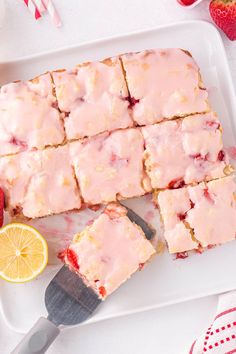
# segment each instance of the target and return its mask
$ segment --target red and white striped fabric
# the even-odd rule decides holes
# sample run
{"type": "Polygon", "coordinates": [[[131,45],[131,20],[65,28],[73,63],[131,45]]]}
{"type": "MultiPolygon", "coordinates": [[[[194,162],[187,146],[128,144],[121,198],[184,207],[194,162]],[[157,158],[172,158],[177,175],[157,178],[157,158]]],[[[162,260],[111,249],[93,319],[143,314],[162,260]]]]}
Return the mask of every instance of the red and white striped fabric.
{"type": "Polygon", "coordinates": [[[194,342],[188,354],[231,354],[236,353],[236,290],[219,296],[219,300],[217,309],[217,313],[212,323],[204,334],[194,342]]]}

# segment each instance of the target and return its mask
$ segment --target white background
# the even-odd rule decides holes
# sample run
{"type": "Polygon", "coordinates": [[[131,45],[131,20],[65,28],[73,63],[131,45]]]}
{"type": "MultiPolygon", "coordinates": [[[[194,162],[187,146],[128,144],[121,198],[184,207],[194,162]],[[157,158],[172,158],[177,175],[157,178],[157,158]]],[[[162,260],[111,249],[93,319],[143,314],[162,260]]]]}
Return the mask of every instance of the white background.
{"type": "MultiPolygon", "coordinates": [[[[63,27],[59,29],[53,27],[47,14],[37,23],[30,15],[22,0],[5,0],[6,9],[5,20],[1,25],[1,13],[0,17],[0,58],[1,62],[60,48],[114,35],[119,35],[137,30],[152,28],[158,25],[186,19],[200,19],[211,20],[208,11],[208,0],[203,1],[199,6],[191,10],[183,8],[177,5],[175,0],[53,0],[63,20],[63,27]]],[[[161,354],[180,354],[187,353],[192,342],[210,322],[215,310],[217,302],[217,295],[202,299],[147,312],[64,331],[48,352],[52,354],[144,354],[154,353],[161,354]]],[[[8,354],[22,337],[8,329],[0,317],[0,354],[8,354]]],[[[230,42],[222,33],[234,81],[236,83],[236,42],[230,42]]]]}

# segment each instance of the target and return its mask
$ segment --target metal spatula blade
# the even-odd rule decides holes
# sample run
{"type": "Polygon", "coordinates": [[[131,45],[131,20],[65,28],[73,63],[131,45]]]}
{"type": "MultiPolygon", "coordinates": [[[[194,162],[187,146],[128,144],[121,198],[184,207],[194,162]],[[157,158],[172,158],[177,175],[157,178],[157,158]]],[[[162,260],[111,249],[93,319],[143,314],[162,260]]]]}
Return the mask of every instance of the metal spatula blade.
{"type": "MultiPolygon", "coordinates": [[[[93,314],[101,302],[96,293],[85,285],[82,279],[75,273],[70,271],[67,266],[63,266],[51,281],[48,286],[45,293],[45,303],[48,313],[48,319],[41,317],[34,326],[19,344],[12,354],[44,354],[60,332],[58,325],[75,325],[85,321],[93,314]]],[[[154,236],[155,232],[143,219],[132,210],[124,206],[128,211],[127,215],[132,222],[134,222],[141,227],[147,239],[149,240],[154,236]]]]}
{"type": "Polygon", "coordinates": [[[75,325],[85,321],[89,318],[99,305],[101,301],[93,290],[85,285],[82,279],[75,273],[70,271],[68,267],[64,265],[54,277],[49,284],[45,293],[45,303],[48,313],[48,318],[41,317],[23,339],[12,353],[13,354],[42,354],[46,352],[48,348],[59,334],[60,332],[59,325],[75,325]]]}
{"type": "Polygon", "coordinates": [[[156,232],[148,223],[137,214],[131,209],[126,206],[124,207],[128,210],[127,215],[130,220],[140,226],[144,233],[146,238],[149,240],[151,240],[154,236],[156,232]]]}
{"type": "Polygon", "coordinates": [[[82,322],[88,319],[92,314],[101,302],[96,293],[92,289],[87,287],[79,276],[75,273],[70,271],[67,266],[63,266],[50,283],[45,292],[45,303],[48,313],[48,319],[56,325],[74,325],[82,322]]]}

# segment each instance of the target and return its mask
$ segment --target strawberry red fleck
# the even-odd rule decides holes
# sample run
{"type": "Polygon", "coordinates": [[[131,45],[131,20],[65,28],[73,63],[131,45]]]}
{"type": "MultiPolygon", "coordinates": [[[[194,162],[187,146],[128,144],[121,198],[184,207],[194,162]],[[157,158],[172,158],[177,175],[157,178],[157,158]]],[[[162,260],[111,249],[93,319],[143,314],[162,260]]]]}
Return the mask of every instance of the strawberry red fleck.
{"type": "Polygon", "coordinates": [[[220,123],[215,121],[206,121],[206,123],[205,123],[207,127],[209,127],[215,130],[218,129],[219,129],[220,125],[220,123]]]}
{"type": "Polygon", "coordinates": [[[131,109],[135,106],[135,104],[139,103],[140,100],[138,99],[133,98],[135,97],[128,97],[130,96],[124,98],[124,99],[129,102],[128,108],[131,109]]]}
{"type": "Polygon", "coordinates": [[[58,103],[59,102],[55,101],[52,103],[52,107],[56,109],[58,109],[58,103]]]}
{"type": "Polygon", "coordinates": [[[191,155],[189,156],[197,161],[207,161],[208,159],[209,154],[208,153],[205,155],[201,155],[200,153],[193,155],[191,155]]]}
{"type": "Polygon", "coordinates": [[[4,220],[4,193],[2,189],[0,187],[0,227],[2,227],[4,220]]]}
{"type": "Polygon", "coordinates": [[[145,264],[146,263],[139,263],[139,270],[142,270],[145,264]]]}
{"type": "Polygon", "coordinates": [[[199,244],[197,249],[195,249],[195,252],[201,254],[205,251],[204,250],[203,247],[199,244]]]}
{"type": "Polygon", "coordinates": [[[190,203],[191,209],[193,209],[195,205],[195,204],[190,198],[190,203]]]}
{"type": "Polygon", "coordinates": [[[168,188],[170,189],[174,189],[181,188],[185,186],[185,183],[183,179],[182,178],[178,178],[173,180],[168,184],[168,188]]]}
{"type": "Polygon", "coordinates": [[[212,204],[214,203],[214,200],[212,196],[209,192],[208,188],[205,188],[204,191],[204,195],[207,200],[212,204]]]}
{"type": "Polygon", "coordinates": [[[189,156],[195,159],[202,159],[202,156],[199,152],[198,154],[191,155],[189,156]]]}
{"type": "Polygon", "coordinates": [[[207,249],[211,249],[216,247],[216,245],[211,245],[213,244],[209,245],[208,244],[207,249]]]}
{"type": "Polygon", "coordinates": [[[61,261],[64,261],[65,259],[66,254],[67,250],[62,250],[64,251],[60,251],[57,256],[61,261]]]}
{"type": "Polygon", "coordinates": [[[99,294],[103,297],[107,296],[106,295],[106,290],[104,286],[100,286],[99,289],[99,294]]]}
{"type": "Polygon", "coordinates": [[[139,103],[140,100],[138,99],[133,98],[135,97],[130,97],[129,101],[130,103],[128,107],[128,108],[132,108],[133,107],[138,103],[139,103]]]}
{"type": "Polygon", "coordinates": [[[14,216],[18,216],[18,215],[22,214],[22,207],[20,206],[16,206],[16,207],[12,209],[12,213],[14,216]]]}
{"type": "Polygon", "coordinates": [[[115,162],[117,160],[118,156],[112,152],[110,159],[111,162],[115,162]]]}
{"type": "Polygon", "coordinates": [[[223,150],[220,150],[218,154],[218,160],[220,161],[224,161],[225,157],[225,154],[223,150]]]}
{"type": "Polygon", "coordinates": [[[115,167],[119,169],[120,168],[127,166],[129,162],[129,159],[127,158],[122,158],[117,155],[116,154],[112,152],[110,160],[111,165],[113,165],[115,167]]]}
{"type": "Polygon", "coordinates": [[[127,212],[126,213],[126,209],[121,206],[119,206],[116,204],[110,204],[105,208],[104,213],[109,216],[110,219],[117,219],[121,217],[121,216],[125,216],[127,212]]]}
{"type": "Polygon", "coordinates": [[[68,248],[66,251],[66,255],[67,259],[68,262],[71,267],[78,271],[79,270],[78,257],[74,251],[72,249],[68,248]]]}
{"type": "Polygon", "coordinates": [[[27,149],[27,147],[28,147],[26,142],[20,140],[13,136],[9,141],[9,143],[23,148],[23,149],[27,149]]]}
{"type": "Polygon", "coordinates": [[[177,253],[176,254],[176,259],[184,259],[188,257],[188,253],[186,252],[179,252],[177,253]]]}
{"type": "Polygon", "coordinates": [[[91,205],[87,206],[90,207],[88,208],[96,212],[97,211],[101,208],[101,205],[99,204],[95,205],[91,205]]]}
{"type": "Polygon", "coordinates": [[[187,212],[183,213],[178,213],[177,216],[179,219],[181,221],[185,220],[186,216],[187,216],[187,212]]]}

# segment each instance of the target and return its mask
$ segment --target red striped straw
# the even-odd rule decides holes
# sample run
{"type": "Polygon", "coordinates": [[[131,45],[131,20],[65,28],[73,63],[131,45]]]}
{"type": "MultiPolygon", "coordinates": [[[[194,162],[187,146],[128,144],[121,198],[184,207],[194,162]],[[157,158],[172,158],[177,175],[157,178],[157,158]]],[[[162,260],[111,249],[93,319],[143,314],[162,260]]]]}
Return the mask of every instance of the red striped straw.
{"type": "Polygon", "coordinates": [[[56,27],[60,27],[62,23],[61,22],[59,15],[54,6],[52,2],[52,0],[42,0],[43,3],[47,10],[49,14],[52,19],[53,22],[56,27]]]}
{"type": "Polygon", "coordinates": [[[32,13],[35,19],[38,20],[41,16],[41,15],[38,9],[35,5],[33,1],[31,0],[23,0],[31,13],[32,13]]]}
{"type": "Polygon", "coordinates": [[[42,0],[33,0],[33,1],[41,14],[47,10],[45,6],[46,5],[44,5],[42,0]]]}

